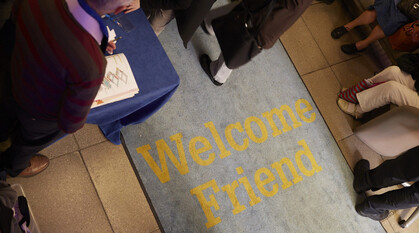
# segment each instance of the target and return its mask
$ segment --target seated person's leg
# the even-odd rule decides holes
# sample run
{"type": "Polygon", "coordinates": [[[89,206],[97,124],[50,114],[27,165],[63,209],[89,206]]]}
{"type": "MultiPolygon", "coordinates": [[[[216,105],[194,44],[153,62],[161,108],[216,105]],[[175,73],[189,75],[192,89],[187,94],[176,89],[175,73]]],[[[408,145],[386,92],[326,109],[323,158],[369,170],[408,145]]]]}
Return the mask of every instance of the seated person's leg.
{"type": "Polygon", "coordinates": [[[388,214],[388,210],[397,209],[404,209],[419,206],[419,176],[419,169],[417,169],[419,162],[419,146],[411,149],[394,159],[388,160],[378,166],[375,169],[369,170],[369,164],[367,160],[360,160],[355,167],[354,172],[354,189],[358,192],[363,192],[370,189],[375,190],[409,181],[417,182],[410,187],[406,187],[401,189],[387,192],[381,195],[375,195],[368,197],[362,202],[356,205],[355,210],[361,215],[376,220],[384,219],[388,214]]]}
{"type": "Polygon", "coordinates": [[[377,188],[377,189],[394,185],[403,183],[404,182],[412,181],[414,182],[419,181],[419,169],[417,169],[419,166],[419,146],[407,151],[401,155],[394,159],[388,160],[385,161],[376,168],[369,171],[369,173],[372,187],[377,188]]]}
{"type": "Polygon", "coordinates": [[[359,50],[365,49],[366,48],[372,43],[380,39],[385,38],[385,36],[384,32],[381,27],[382,26],[376,25],[368,36],[368,37],[363,40],[356,42],[356,48],[359,50]]]}
{"type": "Polygon", "coordinates": [[[374,169],[369,170],[369,162],[366,160],[360,160],[356,165],[354,171],[354,183],[353,185],[356,192],[360,193],[371,189],[376,190],[394,185],[412,181],[414,182],[419,181],[419,169],[416,168],[419,166],[419,145],[407,151],[401,155],[394,159],[387,160],[374,169]]]}
{"type": "Polygon", "coordinates": [[[367,197],[364,201],[359,204],[357,204],[355,208],[358,213],[362,216],[368,217],[375,220],[382,220],[388,216],[388,210],[392,210],[405,209],[414,207],[419,206],[419,183],[415,183],[413,186],[387,192],[383,194],[379,195],[375,195],[367,197]]]}
{"type": "Polygon", "coordinates": [[[357,98],[362,111],[367,112],[385,105],[391,103],[401,106],[405,105],[414,107],[419,108],[419,96],[417,92],[397,82],[393,81],[389,81],[363,91],[357,94],[357,98]]]}
{"type": "Polygon", "coordinates": [[[413,90],[415,90],[414,86],[415,80],[413,80],[412,76],[409,74],[403,71],[397,66],[390,66],[385,69],[371,78],[367,79],[369,82],[373,83],[377,83],[389,81],[395,81],[413,90]]]}

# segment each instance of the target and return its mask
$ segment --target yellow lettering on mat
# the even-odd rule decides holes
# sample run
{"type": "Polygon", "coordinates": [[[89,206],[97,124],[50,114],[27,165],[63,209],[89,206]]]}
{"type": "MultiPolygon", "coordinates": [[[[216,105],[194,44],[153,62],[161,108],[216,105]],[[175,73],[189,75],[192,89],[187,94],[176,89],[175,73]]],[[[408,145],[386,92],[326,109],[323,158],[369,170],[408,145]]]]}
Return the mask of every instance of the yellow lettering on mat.
{"type": "MultiPolygon", "coordinates": [[[[218,158],[223,159],[233,154],[226,146],[226,145],[237,151],[243,151],[248,149],[251,141],[259,144],[267,141],[269,135],[267,126],[262,119],[266,119],[272,131],[272,136],[275,137],[299,127],[302,125],[288,105],[282,105],[279,109],[275,108],[261,114],[264,118],[261,119],[255,116],[251,116],[245,119],[243,125],[239,122],[227,125],[224,130],[224,134],[227,144],[224,143],[217,129],[212,121],[206,122],[204,125],[210,132],[219,151],[218,158]],[[292,122],[292,128],[288,123],[284,115],[286,113],[292,122]],[[242,137],[242,140],[233,138],[233,129],[235,133],[235,137],[242,137]],[[280,121],[282,128],[279,128],[275,121],[280,121]]],[[[152,147],[148,144],[137,148],[137,153],[141,154],[148,165],[162,184],[171,180],[166,157],[167,156],[181,175],[186,175],[189,171],[182,140],[182,134],[178,133],[170,136],[170,140],[176,143],[178,155],[175,155],[163,138],[155,142],[159,161],[155,160],[156,156],[151,156],[150,151],[152,147]]],[[[212,164],[217,157],[213,146],[208,139],[202,136],[196,136],[189,140],[188,146],[190,155],[194,162],[201,166],[208,166],[212,164]]],[[[313,108],[307,100],[303,99],[298,99],[295,103],[295,109],[300,119],[307,123],[315,122],[316,114],[312,112],[313,108]]],[[[271,165],[277,170],[283,183],[282,188],[284,189],[293,185],[282,174],[282,165],[286,163],[294,176],[294,184],[300,180],[293,166],[290,162],[281,160],[278,164],[271,165]]],[[[311,161],[312,157],[306,147],[298,157],[297,162],[298,167],[307,174],[319,171],[319,167],[314,166],[310,171],[305,168],[301,161],[301,157],[304,153],[311,161]]],[[[261,185],[259,189],[265,185],[261,185]]]]}
{"type": "Polygon", "coordinates": [[[212,210],[211,212],[211,207],[213,207],[217,211],[220,207],[213,194],[212,193],[209,197],[209,202],[205,197],[203,191],[209,188],[212,188],[214,192],[215,193],[219,192],[219,188],[216,183],[216,182],[213,178],[212,180],[196,187],[190,190],[191,194],[196,196],[202,208],[207,219],[206,227],[209,228],[221,222],[221,218],[219,217],[214,217],[212,210]]]}
{"type": "Polygon", "coordinates": [[[167,165],[166,158],[165,154],[167,154],[170,159],[177,169],[181,175],[188,173],[189,171],[186,159],[182,142],[182,134],[178,133],[170,137],[171,141],[175,141],[176,143],[179,156],[179,161],[173,153],[170,148],[167,144],[163,139],[156,141],[156,146],[159,158],[161,165],[161,169],[156,162],[152,157],[149,152],[151,148],[149,144],[142,146],[137,148],[137,153],[141,154],[149,166],[153,171],[160,181],[161,183],[165,183],[170,180],[170,176],[167,165]]]}
{"type": "MultiPolygon", "coordinates": [[[[212,207],[216,210],[229,207],[219,205],[214,194],[219,192],[219,189],[215,180],[213,180],[198,186],[190,190],[191,195],[195,195],[208,221],[205,225],[209,228],[221,222],[221,217],[215,217],[211,207],[212,207]],[[209,196],[209,202],[204,196],[203,191],[211,187],[213,189],[214,193],[209,196]]],[[[245,205],[240,203],[239,197],[243,199],[243,195],[237,196],[236,191],[241,189],[241,192],[246,191],[249,202],[249,206],[253,206],[263,201],[253,190],[251,181],[245,176],[225,185],[221,188],[228,196],[232,206],[232,213],[235,215],[241,213],[247,209],[245,205]]],[[[260,193],[267,197],[274,197],[279,191],[279,184],[275,181],[276,179],[274,173],[266,167],[258,168],[254,173],[254,182],[260,193]]],[[[302,176],[299,175],[291,159],[284,157],[278,162],[271,163],[271,167],[277,172],[282,183],[282,189],[285,189],[303,180],[302,176]],[[284,164],[289,169],[293,177],[292,182],[287,179],[283,170],[284,164]]],[[[300,150],[295,153],[295,160],[299,168],[299,172],[306,176],[311,176],[315,173],[321,171],[322,169],[317,163],[304,139],[297,142],[304,149],[300,150]],[[307,156],[311,164],[311,170],[308,170],[303,164],[301,159],[303,155],[307,156]]],[[[243,176],[244,170],[241,166],[236,168],[236,173],[243,176]]]]}

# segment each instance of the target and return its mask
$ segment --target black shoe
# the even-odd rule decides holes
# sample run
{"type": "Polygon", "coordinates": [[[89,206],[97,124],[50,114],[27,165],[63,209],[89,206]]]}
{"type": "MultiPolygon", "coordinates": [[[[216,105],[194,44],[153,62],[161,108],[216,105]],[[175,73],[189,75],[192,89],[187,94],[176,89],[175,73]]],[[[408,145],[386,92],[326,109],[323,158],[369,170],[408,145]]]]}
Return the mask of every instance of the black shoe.
{"type": "Polygon", "coordinates": [[[368,161],[364,159],[362,159],[356,163],[354,170],[354,175],[353,186],[354,190],[358,193],[364,192],[372,188],[368,181],[368,172],[370,168],[370,165],[368,161]]]}
{"type": "Polygon", "coordinates": [[[209,56],[207,54],[203,54],[199,57],[199,61],[202,68],[209,77],[212,82],[217,86],[220,86],[224,83],[221,83],[217,81],[214,79],[212,73],[211,75],[210,66],[211,60],[209,56]]]}
{"type": "Polygon", "coordinates": [[[356,48],[356,43],[351,43],[353,44],[346,44],[341,46],[341,49],[344,53],[352,55],[352,54],[356,54],[356,53],[365,51],[365,49],[359,50],[356,48]]]}
{"type": "Polygon", "coordinates": [[[355,208],[356,212],[360,215],[364,217],[367,217],[377,221],[380,221],[388,217],[389,213],[389,211],[387,210],[379,211],[371,209],[371,211],[369,212],[376,212],[378,213],[368,213],[368,210],[365,208],[369,208],[368,200],[365,200],[365,201],[361,203],[356,205],[355,208]]]}
{"type": "Polygon", "coordinates": [[[342,26],[335,28],[331,33],[331,37],[335,39],[338,39],[346,33],[349,31],[343,26],[342,26]]]}

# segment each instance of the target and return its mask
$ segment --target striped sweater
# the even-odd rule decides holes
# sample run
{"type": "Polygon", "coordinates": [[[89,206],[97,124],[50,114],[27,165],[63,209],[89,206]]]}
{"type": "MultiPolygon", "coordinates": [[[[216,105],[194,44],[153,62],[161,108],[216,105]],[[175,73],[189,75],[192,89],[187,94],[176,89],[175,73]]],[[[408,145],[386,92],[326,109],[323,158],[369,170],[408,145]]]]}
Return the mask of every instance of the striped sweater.
{"type": "Polygon", "coordinates": [[[71,15],[64,0],[21,0],[16,2],[12,16],[16,26],[16,39],[12,59],[12,89],[14,97],[19,106],[35,117],[46,120],[57,121],[60,129],[68,133],[74,132],[82,127],[92,104],[102,82],[106,65],[106,61],[100,48],[95,40],[71,15]]]}

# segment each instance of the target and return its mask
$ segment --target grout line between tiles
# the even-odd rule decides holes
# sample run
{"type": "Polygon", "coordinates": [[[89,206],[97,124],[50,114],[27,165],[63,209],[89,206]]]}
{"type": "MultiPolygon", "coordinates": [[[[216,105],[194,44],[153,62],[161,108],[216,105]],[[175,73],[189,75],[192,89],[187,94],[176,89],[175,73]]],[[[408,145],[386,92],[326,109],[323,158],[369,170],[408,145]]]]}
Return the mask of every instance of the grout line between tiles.
{"type": "MultiPolygon", "coordinates": [[[[64,156],[68,155],[75,152],[79,152],[81,155],[81,151],[92,147],[107,141],[107,140],[103,141],[100,142],[96,143],[95,143],[83,148],[79,148],[78,150],[72,151],[69,152],[61,155],[55,156],[52,158],[51,159],[51,160],[64,156]]],[[[118,146],[120,145],[116,145],[114,146],[118,146]]]]}
{"type": "Polygon", "coordinates": [[[386,219],[386,220],[390,226],[390,227],[392,231],[392,233],[394,233],[399,232],[395,230],[391,221],[388,220],[390,219],[386,219]]]}
{"type": "Polygon", "coordinates": [[[82,155],[80,149],[79,151],[79,155],[81,158],[84,166],[89,176],[89,178],[92,184],[96,194],[101,204],[101,206],[105,214],[107,220],[110,226],[113,233],[115,233],[115,230],[114,230],[111,222],[107,212],[101,199],[97,189],[93,180],[90,173],[89,169],[88,169],[84,159],[82,155]]]}
{"type": "Polygon", "coordinates": [[[79,144],[77,139],[73,133],[72,135],[77,146],[78,150],[81,150],[81,148],[79,144]]]}

